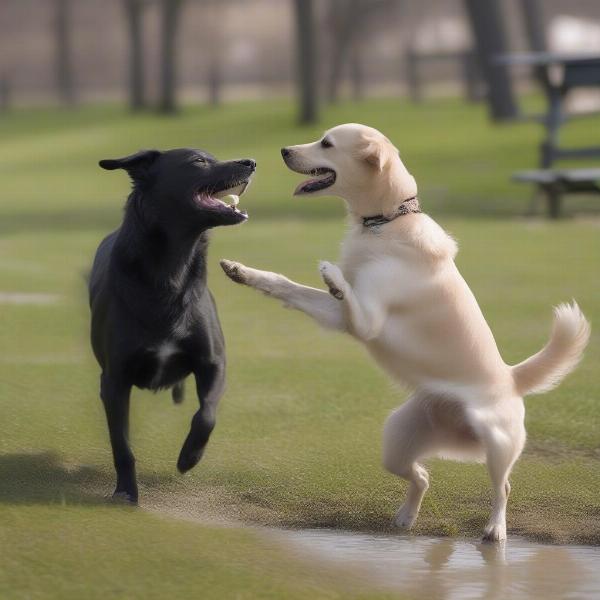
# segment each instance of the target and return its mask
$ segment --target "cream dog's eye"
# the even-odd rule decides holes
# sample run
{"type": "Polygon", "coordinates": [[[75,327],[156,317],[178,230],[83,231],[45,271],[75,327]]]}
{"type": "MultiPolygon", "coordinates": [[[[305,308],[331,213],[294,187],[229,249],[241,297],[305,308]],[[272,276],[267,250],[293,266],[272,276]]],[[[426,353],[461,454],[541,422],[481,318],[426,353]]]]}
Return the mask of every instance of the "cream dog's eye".
{"type": "Polygon", "coordinates": [[[321,146],[324,148],[329,148],[333,147],[333,145],[329,139],[325,138],[324,137],[321,141],[321,146]]]}

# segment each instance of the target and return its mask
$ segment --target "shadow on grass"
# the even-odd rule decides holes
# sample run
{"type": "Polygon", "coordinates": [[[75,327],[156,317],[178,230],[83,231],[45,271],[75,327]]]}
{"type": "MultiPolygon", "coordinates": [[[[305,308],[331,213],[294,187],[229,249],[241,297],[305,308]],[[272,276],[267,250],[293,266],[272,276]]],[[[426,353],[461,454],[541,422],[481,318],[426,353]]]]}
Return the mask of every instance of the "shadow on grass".
{"type": "MultiPolygon", "coordinates": [[[[17,453],[0,455],[0,504],[20,504],[119,505],[119,503],[112,503],[109,496],[114,486],[113,476],[95,467],[65,464],[57,453],[51,452],[40,452],[38,453],[17,453]]],[[[147,476],[140,478],[140,485],[149,488],[161,485],[169,477],[147,476]]]]}

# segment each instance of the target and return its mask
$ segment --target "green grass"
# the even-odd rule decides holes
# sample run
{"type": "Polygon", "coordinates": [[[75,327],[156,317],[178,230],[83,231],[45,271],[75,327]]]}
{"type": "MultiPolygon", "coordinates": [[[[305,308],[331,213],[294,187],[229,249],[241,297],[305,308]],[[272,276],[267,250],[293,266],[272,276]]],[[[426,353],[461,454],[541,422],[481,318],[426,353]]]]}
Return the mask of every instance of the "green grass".
{"type": "MultiPolygon", "coordinates": [[[[118,156],[146,147],[201,146],[224,158],[250,156],[258,159],[259,169],[252,195],[254,216],[309,218],[343,215],[341,204],[333,200],[290,201],[291,192],[299,178],[286,169],[279,155],[279,147],[315,138],[326,128],[345,121],[366,122],[386,132],[398,146],[405,161],[420,183],[420,192],[432,213],[468,216],[511,216],[525,212],[531,194],[529,186],[510,183],[510,174],[516,170],[536,167],[542,128],[534,122],[491,127],[483,107],[468,106],[457,100],[436,100],[419,107],[393,98],[354,104],[346,104],[325,110],[321,124],[310,128],[293,126],[293,106],[286,102],[235,104],[217,111],[206,108],[186,109],[179,118],[158,117],[150,113],[133,116],[118,107],[97,107],[75,112],[71,111],[31,109],[0,117],[2,136],[0,151],[0,172],[3,196],[0,227],[5,231],[24,229],[45,231],[49,228],[74,229],[108,227],[116,222],[123,193],[123,177],[102,173],[97,165],[98,159],[118,156]]],[[[565,129],[564,143],[578,145],[593,144],[600,119],[575,121],[565,129]]],[[[589,209],[590,200],[573,198],[568,206],[589,209]]]]}
{"type": "MultiPolygon", "coordinates": [[[[336,258],[344,227],[341,203],[332,199],[290,200],[297,177],[285,170],[278,159],[279,146],[312,138],[322,127],[306,130],[292,127],[292,106],[284,103],[234,105],[213,112],[203,109],[188,110],[175,119],[128,115],[116,108],[92,108],[73,113],[36,110],[18,112],[0,120],[0,291],[59,293],[59,303],[41,306],[1,305],[0,406],[4,425],[0,443],[0,547],[12,550],[0,563],[0,598],[346,597],[346,575],[315,571],[254,531],[181,521],[173,516],[202,520],[225,517],[265,524],[343,527],[358,530],[386,530],[405,486],[380,468],[380,430],[387,413],[404,399],[350,338],[322,332],[305,318],[227,280],[216,266],[223,256],[285,273],[295,279],[318,286],[317,260],[336,258]],[[99,158],[118,156],[143,146],[172,147],[198,145],[224,157],[253,156],[259,160],[258,177],[242,203],[252,214],[247,225],[215,232],[210,252],[210,285],[218,301],[229,352],[228,388],[220,409],[218,425],[202,463],[186,478],[176,474],[175,462],[196,404],[191,384],[184,406],[172,406],[168,394],[133,393],[132,435],[140,473],[141,503],[153,512],[106,505],[102,496],[111,490],[113,474],[103,414],[97,394],[98,372],[87,341],[88,314],[83,277],[99,239],[118,222],[127,184],[124,174],[102,172],[95,164],[99,158]]],[[[538,350],[547,338],[552,304],[575,297],[594,324],[600,322],[599,223],[594,219],[560,222],[488,218],[518,214],[526,205],[529,190],[507,183],[510,171],[534,164],[539,130],[533,125],[492,128],[480,107],[466,107],[455,101],[436,101],[421,107],[383,100],[337,107],[326,112],[323,127],[347,120],[364,121],[384,130],[398,145],[420,183],[422,204],[462,243],[458,263],[482,305],[506,360],[513,363],[538,350]]],[[[600,543],[600,367],[596,329],[582,367],[555,392],[527,400],[528,448],[515,470],[508,519],[510,532],[553,541],[600,543]]],[[[478,536],[488,515],[490,494],[484,467],[433,461],[432,482],[416,533],[478,536]]],[[[573,125],[573,141],[589,142],[590,123],[573,125]]],[[[586,203],[575,198],[568,206],[581,209],[586,203]]]]}
{"type": "Polygon", "coordinates": [[[0,531],[0,540],[3,545],[3,560],[0,569],[0,596],[4,599],[46,600],[50,598],[104,600],[108,598],[130,599],[199,598],[218,600],[225,598],[248,599],[261,598],[273,600],[311,598],[342,599],[346,597],[380,599],[390,597],[383,593],[371,593],[362,586],[354,589],[311,565],[281,555],[281,549],[269,544],[250,531],[190,524],[149,515],[132,509],[96,506],[92,509],[60,506],[27,506],[8,511],[10,520],[0,531]],[[23,540],[26,531],[36,533],[23,540]]]}

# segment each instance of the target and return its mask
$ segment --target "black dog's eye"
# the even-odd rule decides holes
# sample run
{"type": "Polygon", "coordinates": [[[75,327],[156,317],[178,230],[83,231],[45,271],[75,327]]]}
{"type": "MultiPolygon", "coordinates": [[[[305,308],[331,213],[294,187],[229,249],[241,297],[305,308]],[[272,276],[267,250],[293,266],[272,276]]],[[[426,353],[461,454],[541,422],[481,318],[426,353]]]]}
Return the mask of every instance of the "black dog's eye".
{"type": "Polygon", "coordinates": [[[207,160],[205,158],[201,157],[197,157],[192,161],[195,163],[202,164],[206,164],[207,162],[207,160]]]}
{"type": "Polygon", "coordinates": [[[324,148],[329,148],[333,147],[333,144],[327,138],[323,138],[321,141],[321,146],[324,148]]]}

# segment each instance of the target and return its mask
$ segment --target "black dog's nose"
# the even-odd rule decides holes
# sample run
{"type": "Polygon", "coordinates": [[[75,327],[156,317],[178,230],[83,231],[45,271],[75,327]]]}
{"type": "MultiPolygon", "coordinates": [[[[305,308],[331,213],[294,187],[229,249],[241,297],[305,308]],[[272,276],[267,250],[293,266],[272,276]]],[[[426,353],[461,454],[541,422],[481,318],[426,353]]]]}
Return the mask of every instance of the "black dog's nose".
{"type": "Polygon", "coordinates": [[[236,161],[237,162],[241,164],[254,170],[256,169],[256,161],[252,159],[241,159],[236,161]]]}
{"type": "Polygon", "coordinates": [[[283,156],[284,160],[286,158],[290,155],[291,152],[289,148],[285,147],[281,149],[282,158],[283,156]]]}

